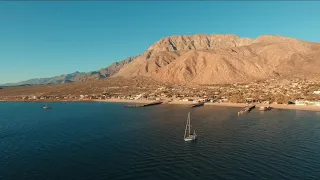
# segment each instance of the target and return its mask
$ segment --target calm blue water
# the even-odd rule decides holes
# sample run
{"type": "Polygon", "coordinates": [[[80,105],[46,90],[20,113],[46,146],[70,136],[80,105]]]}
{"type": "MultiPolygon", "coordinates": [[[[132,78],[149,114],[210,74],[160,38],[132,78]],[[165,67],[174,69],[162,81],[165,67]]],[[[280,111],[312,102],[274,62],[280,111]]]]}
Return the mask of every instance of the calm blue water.
{"type": "Polygon", "coordinates": [[[123,104],[99,103],[51,103],[53,110],[42,110],[42,103],[0,103],[0,179],[9,180],[21,179],[40,180],[66,179],[71,180],[95,180],[110,179],[114,180],[127,179],[133,180],[148,179],[212,179],[221,180],[278,179],[303,180],[320,178],[320,112],[315,112],[288,110],[274,110],[267,112],[261,112],[254,110],[246,116],[238,118],[236,113],[240,108],[212,107],[201,107],[192,109],[185,106],[165,105],[134,109],[123,108],[123,104]],[[188,111],[191,111],[192,124],[200,138],[196,142],[184,142],[183,137],[185,124],[188,111]]]}

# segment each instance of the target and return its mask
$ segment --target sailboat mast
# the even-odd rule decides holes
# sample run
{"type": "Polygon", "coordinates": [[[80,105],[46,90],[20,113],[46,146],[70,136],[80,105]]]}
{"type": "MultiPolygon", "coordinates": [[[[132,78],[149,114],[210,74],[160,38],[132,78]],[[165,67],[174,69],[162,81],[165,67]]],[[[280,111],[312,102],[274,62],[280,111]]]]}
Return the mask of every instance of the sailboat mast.
{"type": "Polygon", "coordinates": [[[186,138],[187,129],[188,125],[188,118],[187,121],[185,129],[184,138],[186,138]]]}
{"type": "Polygon", "coordinates": [[[189,127],[189,136],[190,134],[190,120],[191,122],[190,115],[190,111],[188,114],[189,127]]]}

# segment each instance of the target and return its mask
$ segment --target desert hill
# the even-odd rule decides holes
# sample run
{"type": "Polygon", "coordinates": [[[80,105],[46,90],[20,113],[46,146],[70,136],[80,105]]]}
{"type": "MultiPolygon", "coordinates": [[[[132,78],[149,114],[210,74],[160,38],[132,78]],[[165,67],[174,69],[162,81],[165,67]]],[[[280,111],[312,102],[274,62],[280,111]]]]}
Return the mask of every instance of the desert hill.
{"type": "Polygon", "coordinates": [[[242,38],[235,35],[215,35],[171,36],[160,40],[147,49],[143,54],[128,58],[120,62],[116,62],[105,68],[99,70],[86,73],[75,72],[75,73],[48,78],[40,78],[7,85],[18,85],[29,84],[33,85],[42,84],[56,84],[63,83],[82,82],[113,77],[122,77],[126,78],[139,77],[147,77],[157,81],[165,83],[188,84],[218,84],[247,82],[272,78],[286,78],[290,77],[301,78],[320,78],[320,43],[308,42],[292,38],[279,36],[264,35],[254,39],[246,38],[242,38]]]}
{"type": "Polygon", "coordinates": [[[276,36],[261,36],[256,39],[243,38],[233,35],[196,35],[192,36],[173,36],[162,39],[153,45],[143,54],[130,63],[123,66],[118,73],[113,76],[118,77],[132,77],[139,76],[150,77],[161,82],[187,84],[189,83],[196,84],[217,84],[241,82],[248,82],[254,80],[258,80],[277,77],[297,77],[312,78],[320,76],[320,44],[308,42],[286,37],[276,36]]]}

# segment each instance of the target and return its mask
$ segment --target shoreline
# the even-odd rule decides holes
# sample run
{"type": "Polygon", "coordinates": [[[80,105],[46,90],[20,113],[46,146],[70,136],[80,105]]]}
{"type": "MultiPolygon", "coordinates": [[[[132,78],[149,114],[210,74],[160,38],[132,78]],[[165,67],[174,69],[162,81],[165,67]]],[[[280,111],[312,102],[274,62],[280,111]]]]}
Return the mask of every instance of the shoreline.
{"type": "MultiPolygon", "coordinates": [[[[301,105],[303,106],[297,105],[293,105],[277,104],[273,104],[269,106],[273,108],[273,109],[277,109],[292,110],[298,110],[313,111],[319,111],[320,113],[320,106],[312,106],[308,105],[310,106],[306,105],[305,106],[301,105]]],[[[255,107],[259,107],[261,106],[257,106],[255,107]]]]}
{"type": "Polygon", "coordinates": [[[38,103],[45,102],[95,102],[92,100],[0,100],[0,102],[27,102],[25,103],[30,102],[40,102],[38,103]]]}
{"type": "MultiPolygon", "coordinates": [[[[315,111],[320,111],[320,106],[312,106],[308,105],[304,106],[295,105],[277,104],[253,104],[251,105],[255,105],[256,108],[258,108],[262,106],[269,106],[273,109],[279,109],[294,110],[298,110],[315,111]]],[[[205,103],[205,106],[216,106],[233,107],[244,107],[247,105],[244,103],[205,103]]]]}
{"type": "Polygon", "coordinates": [[[149,100],[137,100],[121,99],[100,99],[102,100],[96,99],[98,100],[91,100],[94,102],[104,102],[119,103],[139,103],[137,104],[144,103],[150,103],[155,101],[149,100]]]}
{"type": "MultiPolygon", "coordinates": [[[[12,101],[4,100],[0,100],[0,104],[2,102],[36,102],[40,103],[57,102],[97,102],[118,103],[124,103],[141,104],[145,104],[150,103],[155,101],[153,100],[139,100],[119,99],[96,99],[92,100],[10,100],[12,101]]],[[[268,106],[268,105],[274,109],[298,110],[313,111],[319,111],[320,113],[320,106],[307,106],[309,105],[303,106],[296,105],[276,104],[251,104],[254,105],[258,108],[261,106],[268,106]]],[[[246,106],[246,104],[244,103],[215,103],[207,102],[203,105],[206,106],[210,106],[231,107],[237,107],[242,108],[246,106]]],[[[176,105],[191,105],[195,103],[196,102],[190,101],[163,101],[163,104],[176,105]]]]}

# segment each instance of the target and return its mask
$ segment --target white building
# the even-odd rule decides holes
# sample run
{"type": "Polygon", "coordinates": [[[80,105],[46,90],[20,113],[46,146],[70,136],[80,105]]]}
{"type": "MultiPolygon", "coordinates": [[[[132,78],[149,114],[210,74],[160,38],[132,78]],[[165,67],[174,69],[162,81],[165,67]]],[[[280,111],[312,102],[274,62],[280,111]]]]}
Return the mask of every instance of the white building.
{"type": "Polygon", "coordinates": [[[310,101],[309,104],[312,105],[316,106],[320,106],[320,101],[310,101]]]}
{"type": "Polygon", "coordinates": [[[295,105],[307,105],[309,103],[307,101],[301,100],[296,100],[295,103],[295,105]]]}
{"type": "Polygon", "coordinates": [[[313,103],[315,104],[313,105],[320,106],[320,101],[317,101],[313,103]]]}
{"type": "Polygon", "coordinates": [[[313,94],[320,94],[320,90],[316,91],[314,91],[313,94]]]}
{"type": "Polygon", "coordinates": [[[143,95],[144,94],[138,94],[140,95],[136,95],[134,99],[136,100],[140,99],[143,95]]]}
{"type": "Polygon", "coordinates": [[[204,98],[201,98],[197,100],[200,102],[206,102],[208,100],[204,98]]]}

